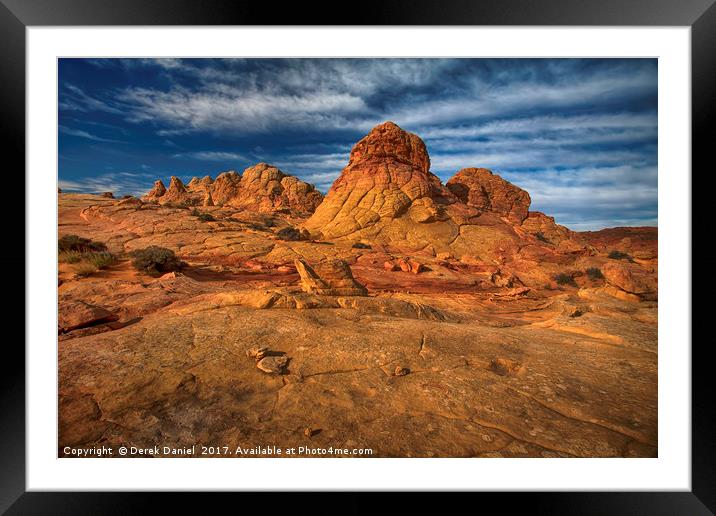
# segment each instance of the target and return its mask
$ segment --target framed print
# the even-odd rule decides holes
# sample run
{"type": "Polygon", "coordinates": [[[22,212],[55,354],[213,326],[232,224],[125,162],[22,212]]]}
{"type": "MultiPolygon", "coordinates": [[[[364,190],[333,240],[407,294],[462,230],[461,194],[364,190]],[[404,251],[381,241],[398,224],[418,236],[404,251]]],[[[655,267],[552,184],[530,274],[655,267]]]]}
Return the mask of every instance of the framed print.
{"type": "Polygon", "coordinates": [[[498,8],[450,2],[440,13],[420,2],[403,15],[383,6],[369,19],[351,20],[269,17],[262,6],[178,2],[138,6],[5,1],[2,10],[5,142],[25,172],[26,232],[9,228],[9,241],[27,241],[26,254],[7,257],[8,270],[26,270],[26,327],[25,374],[7,375],[3,507],[16,515],[62,504],[70,491],[119,491],[74,497],[77,511],[134,510],[141,502],[132,491],[531,491],[523,499],[551,513],[637,512],[707,514],[714,508],[712,422],[704,369],[711,363],[698,343],[692,346],[691,262],[692,214],[692,169],[706,159],[706,130],[713,120],[713,41],[716,11],[710,2],[629,5],[510,2],[498,8]]]}

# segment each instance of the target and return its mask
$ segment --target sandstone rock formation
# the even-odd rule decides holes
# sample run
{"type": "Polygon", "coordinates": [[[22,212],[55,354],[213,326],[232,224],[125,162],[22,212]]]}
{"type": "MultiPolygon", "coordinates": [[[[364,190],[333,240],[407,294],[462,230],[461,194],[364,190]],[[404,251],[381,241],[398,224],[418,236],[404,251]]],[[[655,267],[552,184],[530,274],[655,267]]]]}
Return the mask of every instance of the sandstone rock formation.
{"type": "Polygon", "coordinates": [[[302,289],[306,292],[324,295],[339,296],[362,296],[367,295],[367,291],[365,287],[358,283],[354,278],[348,264],[342,260],[333,260],[317,264],[315,270],[302,259],[295,259],[295,266],[300,276],[302,289]]]}
{"type": "Polygon", "coordinates": [[[313,186],[283,172],[277,168],[265,163],[260,163],[244,170],[236,193],[228,202],[231,206],[243,209],[250,209],[262,212],[272,212],[283,210],[305,216],[311,214],[321,202],[324,197],[313,186]]]}
{"type": "Polygon", "coordinates": [[[416,212],[415,217],[417,221],[427,222],[442,217],[441,204],[454,202],[454,197],[429,170],[430,161],[425,145],[419,137],[403,130],[392,122],[387,122],[376,127],[353,147],[348,165],[333,184],[324,201],[305,225],[308,230],[327,239],[347,236],[385,221],[400,217],[412,209],[416,212]]]}
{"type": "Polygon", "coordinates": [[[214,203],[218,205],[223,205],[235,197],[239,192],[241,177],[238,172],[232,170],[220,173],[213,183],[211,191],[214,203]]]}
{"type": "Polygon", "coordinates": [[[214,180],[208,175],[202,178],[194,177],[187,183],[186,187],[188,191],[195,192],[204,192],[208,190],[211,186],[214,180]]]}
{"type": "Polygon", "coordinates": [[[652,300],[656,298],[657,288],[656,279],[653,275],[649,274],[640,266],[633,264],[611,262],[604,265],[601,270],[608,284],[618,288],[627,293],[638,296],[643,299],[648,299],[652,300]]]}
{"type": "Polygon", "coordinates": [[[157,200],[161,197],[164,196],[167,190],[164,184],[161,180],[156,180],[153,187],[142,199],[150,201],[157,200]]]}
{"type": "Polygon", "coordinates": [[[207,191],[205,194],[202,204],[204,206],[214,206],[213,198],[212,197],[211,192],[207,191]]]}
{"type": "Polygon", "coordinates": [[[527,192],[494,174],[490,170],[483,168],[467,168],[461,170],[446,183],[447,188],[464,203],[477,209],[481,212],[492,212],[508,219],[515,224],[520,224],[527,217],[531,199],[527,192]]]}
{"type": "Polygon", "coordinates": [[[499,263],[515,255],[523,238],[516,225],[525,213],[530,199],[525,192],[490,174],[466,172],[461,176],[471,180],[470,186],[483,176],[490,175],[486,184],[493,197],[486,197],[497,211],[483,211],[462,201],[429,170],[430,160],[425,146],[420,138],[403,130],[393,123],[387,122],[376,127],[353,148],[348,165],[332,186],[322,203],[303,225],[315,239],[373,242],[410,253],[428,252],[434,255],[444,253],[474,262],[499,263]],[[504,213],[511,214],[509,219],[503,218],[504,213]]]}
{"type": "Polygon", "coordinates": [[[183,204],[190,201],[191,197],[181,179],[175,176],[171,176],[169,188],[167,190],[158,200],[161,203],[183,204]]]}
{"type": "Polygon", "coordinates": [[[155,182],[154,188],[142,198],[148,201],[154,201],[160,204],[178,204],[229,207],[259,213],[281,213],[302,218],[308,217],[322,201],[323,196],[315,187],[281,171],[277,168],[265,163],[260,163],[246,169],[242,175],[233,170],[222,172],[214,181],[209,175],[202,178],[194,177],[185,187],[179,178],[173,176],[168,190],[160,180],[155,182]]]}
{"type": "Polygon", "coordinates": [[[564,226],[557,224],[554,218],[546,215],[541,212],[531,211],[522,222],[521,227],[544,243],[558,244],[562,241],[573,237],[573,232],[564,226]]]}

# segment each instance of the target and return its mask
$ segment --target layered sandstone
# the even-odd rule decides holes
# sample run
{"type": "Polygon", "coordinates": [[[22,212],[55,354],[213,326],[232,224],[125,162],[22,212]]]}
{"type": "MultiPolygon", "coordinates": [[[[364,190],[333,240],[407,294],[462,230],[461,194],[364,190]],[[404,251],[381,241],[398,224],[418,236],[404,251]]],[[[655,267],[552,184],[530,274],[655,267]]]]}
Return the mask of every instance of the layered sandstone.
{"type": "Polygon", "coordinates": [[[169,188],[167,189],[165,194],[158,199],[160,203],[167,203],[182,204],[190,201],[191,197],[181,179],[175,176],[171,176],[169,188]]]}
{"type": "Polygon", "coordinates": [[[442,185],[438,177],[430,172],[430,160],[424,143],[418,136],[403,130],[392,122],[387,122],[376,127],[353,147],[348,164],[339,177],[333,184],[323,202],[305,225],[308,230],[326,239],[345,237],[373,227],[372,233],[377,233],[380,227],[393,220],[403,218],[412,222],[425,223],[446,219],[445,206],[456,201],[454,195],[442,185]]]}
{"type": "Polygon", "coordinates": [[[164,196],[167,190],[164,184],[161,180],[156,180],[153,187],[143,198],[144,200],[153,201],[157,201],[160,197],[164,196]]]}
{"type": "Polygon", "coordinates": [[[295,265],[296,269],[300,276],[302,289],[306,292],[324,295],[339,296],[363,296],[367,294],[366,288],[355,280],[352,273],[349,265],[343,260],[332,260],[316,264],[315,268],[310,266],[307,262],[301,259],[295,259],[295,265]]]}
{"type": "Polygon", "coordinates": [[[211,190],[213,202],[218,205],[222,205],[229,202],[232,199],[238,194],[240,186],[241,177],[238,172],[231,170],[219,174],[213,184],[211,190]]]}
{"type": "Polygon", "coordinates": [[[446,183],[447,188],[464,203],[482,212],[491,212],[508,219],[515,224],[520,224],[527,217],[531,200],[528,193],[485,168],[467,168],[461,170],[446,183]]]}
{"type": "Polygon", "coordinates": [[[322,201],[323,197],[313,186],[283,172],[276,167],[264,163],[260,163],[244,170],[234,196],[227,201],[231,206],[242,209],[250,209],[263,212],[287,211],[299,215],[310,215],[322,201]]]}
{"type": "Polygon", "coordinates": [[[323,199],[322,195],[314,186],[284,172],[275,167],[265,163],[260,163],[247,169],[241,174],[232,170],[220,173],[214,181],[209,175],[202,178],[195,177],[185,186],[178,177],[172,177],[168,190],[160,180],[156,181],[152,190],[145,195],[143,199],[164,204],[168,203],[182,205],[225,206],[252,212],[265,213],[284,213],[292,216],[304,218],[310,216],[323,199]]]}

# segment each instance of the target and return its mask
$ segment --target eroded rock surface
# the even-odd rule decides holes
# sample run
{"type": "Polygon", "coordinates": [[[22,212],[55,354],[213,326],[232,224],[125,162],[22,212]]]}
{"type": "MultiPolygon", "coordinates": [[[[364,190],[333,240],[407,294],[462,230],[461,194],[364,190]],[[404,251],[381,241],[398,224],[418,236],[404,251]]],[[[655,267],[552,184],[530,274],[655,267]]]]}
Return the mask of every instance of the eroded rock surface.
{"type": "Polygon", "coordinates": [[[490,170],[482,168],[468,168],[461,170],[446,183],[447,188],[464,203],[482,212],[491,212],[507,218],[518,225],[527,218],[531,199],[527,192],[494,174],[490,170]]]}

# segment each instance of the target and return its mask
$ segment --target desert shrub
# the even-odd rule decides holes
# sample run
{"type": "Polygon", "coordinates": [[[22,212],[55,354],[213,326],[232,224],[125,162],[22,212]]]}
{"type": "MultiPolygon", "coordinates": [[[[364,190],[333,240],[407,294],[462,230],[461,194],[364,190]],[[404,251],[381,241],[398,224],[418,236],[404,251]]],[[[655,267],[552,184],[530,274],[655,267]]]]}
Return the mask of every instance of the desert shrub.
{"type": "Polygon", "coordinates": [[[616,250],[614,250],[609,253],[608,258],[617,260],[621,260],[632,261],[632,259],[630,255],[626,253],[616,250]]]}
{"type": "Polygon", "coordinates": [[[197,217],[199,221],[200,220],[204,222],[215,221],[216,219],[209,213],[200,213],[197,217]]]}
{"type": "Polygon", "coordinates": [[[540,241],[546,243],[551,243],[544,235],[542,232],[537,232],[534,236],[540,241]]]}
{"type": "Polygon", "coordinates": [[[352,245],[352,248],[359,249],[371,249],[371,245],[361,242],[357,242],[352,245]]]}
{"type": "Polygon", "coordinates": [[[83,261],[74,266],[74,270],[77,276],[81,277],[85,277],[89,276],[93,274],[98,270],[96,266],[92,263],[83,261]]]}
{"type": "Polygon", "coordinates": [[[98,269],[104,269],[118,262],[116,256],[111,253],[107,252],[98,252],[96,253],[90,253],[85,256],[85,260],[93,265],[98,269]]]}
{"type": "Polygon", "coordinates": [[[569,274],[563,273],[559,273],[554,276],[554,280],[560,285],[564,285],[577,286],[573,276],[569,274]]]}
{"type": "Polygon", "coordinates": [[[71,264],[77,263],[81,261],[83,254],[77,251],[60,251],[58,257],[58,261],[62,263],[66,263],[71,264]]]}
{"type": "Polygon", "coordinates": [[[93,241],[89,239],[75,235],[65,235],[58,239],[58,252],[69,251],[76,251],[81,253],[88,252],[93,252],[106,251],[106,246],[102,243],[93,241]]]}
{"type": "Polygon", "coordinates": [[[589,278],[593,280],[603,279],[604,277],[602,272],[600,268],[593,267],[586,269],[586,273],[589,278]]]}
{"type": "Polygon", "coordinates": [[[279,230],[276,234],[276,237],[282,240],[291,241],[296,241],[301,240],[301,232],[297,229],[293,227],[289,226],[279,230]]]}
{"type": "Polygon", "coordinates": [[[201,215],[201,212],[195,208],[190,212],[191,217],[192,216],[197,217],[201,215]]]}
{"type": "Polygon", "coordinates": [[[172,250],[157,246],[151,246],[146,248],[137,250],[131,253],[133,267],[140,271],[155,274],[169,272],[181,269],[182,263],[172,250]]]}

